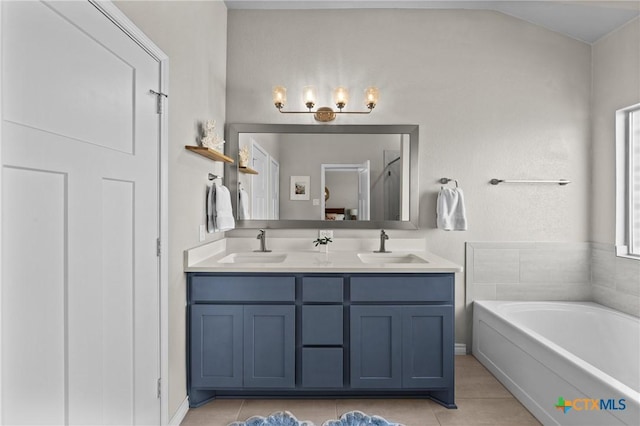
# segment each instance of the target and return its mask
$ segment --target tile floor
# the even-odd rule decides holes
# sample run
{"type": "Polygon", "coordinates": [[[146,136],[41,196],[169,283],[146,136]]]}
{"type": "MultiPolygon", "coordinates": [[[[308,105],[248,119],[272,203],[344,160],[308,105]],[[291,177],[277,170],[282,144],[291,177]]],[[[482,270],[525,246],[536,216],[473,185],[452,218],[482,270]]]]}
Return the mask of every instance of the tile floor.
{"type": "Polygon", "coordinates": [[[455,356],[456,368],[456,402],[458,409],[449,410],[429,400],[417,399],[367,399],[285,400],[281,399],[265,400],[248,399],[244,400],[216,400],[199,408],[190,410],[182,423],[182,426],[226,426],[235,420],[245,420],[255,415],[266,416],[274,412],[286,410],[291,412],[300,420],[308,420],[319,426],[326,420],[335,419],[345,412],[356,410],[381,416],[389,421],[411,426],[446,425],[465,425],[524,426],[541,424],[472,356],[455,356]]]}

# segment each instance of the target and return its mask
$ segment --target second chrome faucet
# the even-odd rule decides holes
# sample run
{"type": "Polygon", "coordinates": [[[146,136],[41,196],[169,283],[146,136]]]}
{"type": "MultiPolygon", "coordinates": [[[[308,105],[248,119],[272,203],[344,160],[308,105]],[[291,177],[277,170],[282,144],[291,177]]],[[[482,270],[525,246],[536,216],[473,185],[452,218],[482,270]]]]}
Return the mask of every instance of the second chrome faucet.
{"type": "Polygon", "coordinates": [[[389,237],[384,230],[381,230],[380,237],[380,246],[379,250],[373,252],[376,253],[391,253],[391,251],[387,251],[385,248],[385,243],[389,238],[389,237]]]}
{"type": "Polygon", "coordinates": [[[260,229],[258,236],[256,238],[261,241],[260,242],[260,249],[258,250],[253,250],[256,252],[272,252],[266,248],[266,234],[264,229],[260,229]]]}

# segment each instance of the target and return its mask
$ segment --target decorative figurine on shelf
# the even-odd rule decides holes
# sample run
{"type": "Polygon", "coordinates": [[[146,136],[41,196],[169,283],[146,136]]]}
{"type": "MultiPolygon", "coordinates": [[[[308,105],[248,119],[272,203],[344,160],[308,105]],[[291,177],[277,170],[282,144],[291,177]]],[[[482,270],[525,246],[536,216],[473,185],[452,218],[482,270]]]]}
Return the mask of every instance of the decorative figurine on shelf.
{"type": "Polygon", "coordinates": [[[216,124],[216,120],[206,120],[203,130],[204,135],[201,139],[201,143],[203,147],[209,148],[217,151],[222,152],[225,141],[223,140],[214,132],[216,124]]]}
{"type": "Polygon", "coordinates": [[[244,146],[239,150],[239,167],[244,168],[248,166],[249,155],[249,151],[248,147],[244,146]]]}

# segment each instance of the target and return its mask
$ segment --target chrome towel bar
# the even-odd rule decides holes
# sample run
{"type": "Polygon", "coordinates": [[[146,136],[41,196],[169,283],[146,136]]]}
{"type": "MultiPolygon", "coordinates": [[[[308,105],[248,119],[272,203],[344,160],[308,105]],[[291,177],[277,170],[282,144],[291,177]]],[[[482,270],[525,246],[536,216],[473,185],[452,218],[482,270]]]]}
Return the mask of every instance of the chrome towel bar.
{"type": "Polygon", "coordinates": [[[553,184],[566,185],[572,182],[564,179],[554,180],[512,180],[498,179],[494,178],[489,181],[493,185],[497,185],[501,183],[522,183],[539,184],[537,183],[544,184],[553,184]]]}

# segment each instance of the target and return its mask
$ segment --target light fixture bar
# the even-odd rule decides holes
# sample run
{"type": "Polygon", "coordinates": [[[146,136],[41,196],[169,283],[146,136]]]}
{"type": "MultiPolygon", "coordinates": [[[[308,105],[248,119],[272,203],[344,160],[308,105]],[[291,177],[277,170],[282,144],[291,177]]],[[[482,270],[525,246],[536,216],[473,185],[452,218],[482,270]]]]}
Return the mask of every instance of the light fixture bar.
{"type": "Polygon", "coordinates": [[[274,104],[280,113],[285,114],[314,114],[314,117],[317,121],[324,122],[334,121],[338,114],[370,114],[377,104],[379,96],[379,90],[375,87],[368,87],[365,91],[365,104],[368,109],[367,111],[342,111],[349,99],[349,94],[347,89],[343,87],[339,87],[334,90],[334,101],[339,111],[335,111],[329,107],[321,107],[314,111],[316,95],[314,86],[305,86],[303,89],[303,102],[308,109],[307,111],[283,111],[286,100],[286,89],[282,86],[276,86],[273,90],[273,98],[274,104]]]}

